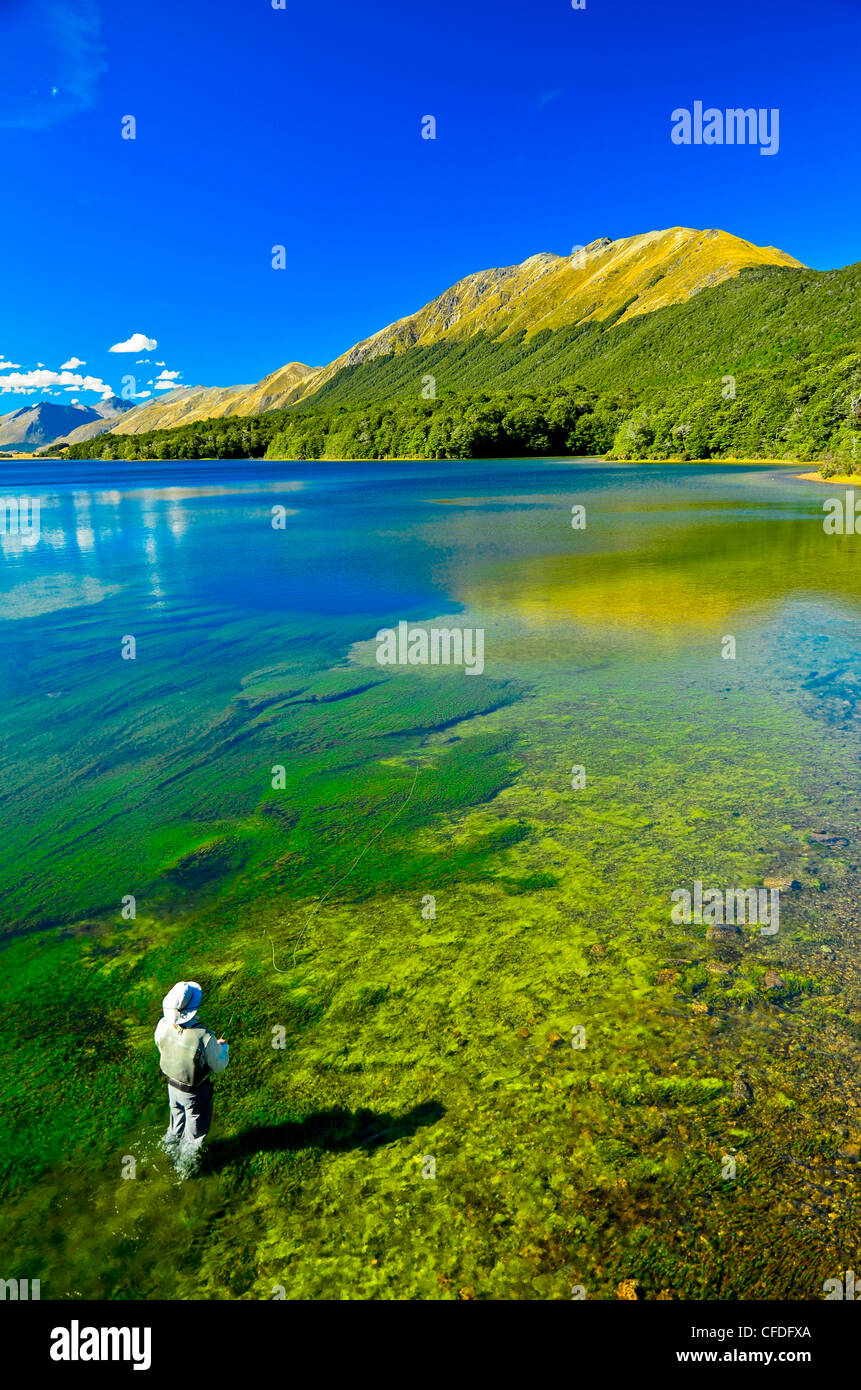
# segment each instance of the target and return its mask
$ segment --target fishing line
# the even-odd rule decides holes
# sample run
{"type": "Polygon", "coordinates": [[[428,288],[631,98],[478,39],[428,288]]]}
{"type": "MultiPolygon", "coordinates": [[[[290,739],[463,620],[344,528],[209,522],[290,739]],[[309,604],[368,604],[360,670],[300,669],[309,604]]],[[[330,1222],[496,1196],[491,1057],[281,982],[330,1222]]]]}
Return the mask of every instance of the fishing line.
{"type": "MultiPolygon", "coordinates": [[[[296,953],[314,917],[326,900],[335,890],[353,871],[370,848],[404,811],[412,798],[420,766],[416,764],[413,780],[407,798],[394,814],[371,839],[361,851],[355,860],[342,876],[337,880],[317,903],[307,918],[293,948],[291,968],[295,966],[296,953]]],[[[289,970],[283,970],[276,965],[274,941],[269,932],[264,930],[264,935],[269,937],[272,949],[272,964],[277,973],[289,973],[289,970]]]]}

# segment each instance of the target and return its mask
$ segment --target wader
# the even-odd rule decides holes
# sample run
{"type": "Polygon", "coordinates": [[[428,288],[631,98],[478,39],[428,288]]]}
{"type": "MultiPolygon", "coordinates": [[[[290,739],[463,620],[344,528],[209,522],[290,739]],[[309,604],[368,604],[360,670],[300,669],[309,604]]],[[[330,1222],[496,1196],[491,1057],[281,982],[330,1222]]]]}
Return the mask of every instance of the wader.
{"type": "Polygon", "coordinates": [[[166,1030],[159,1047],[161,1071],[167,1076],[170,1111],[170,1125],[161,1146],[173,1157],[177,1171],[184,1177],[198,1170],[200,1160],[200,1150],[212,1120],[214,1090],[205,1056],[206,1041],[212,1036],[209,1030],[199,1025],[179,1029],[172,1027],[166,1030]]]}

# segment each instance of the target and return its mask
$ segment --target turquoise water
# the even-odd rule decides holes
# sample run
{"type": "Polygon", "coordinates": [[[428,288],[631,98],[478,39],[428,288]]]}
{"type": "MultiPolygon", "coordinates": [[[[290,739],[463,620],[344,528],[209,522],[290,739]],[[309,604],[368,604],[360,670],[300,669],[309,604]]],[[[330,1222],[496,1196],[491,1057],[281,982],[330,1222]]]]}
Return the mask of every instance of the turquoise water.
{"type": "MultiPolygon", "coordinates": [[[[2,465],[1,495],[40,497],[41,538],[36,546],[4,534],[0,612],[0,679],[6,735],[3,763],[7,833],[32,867],[1,872],[5,924],[64,916],[56,873],[69,842],[94,834],[122,840],[116,815],[146,796],[150,820],[168,818],[177,787],[197,796],[187,772],[224,716],[243,722],[235,703],[252,673],[295,664],[318,668],[353,660],[374,665],[373,637],[380,627],[457,615],[457,624],[486,628],[486,683],[523,675],[535,660],[562,672],[568,663],[658,658],[662,679],[719,681],[731,673],[782,699],[823,661],[853,661],[859,581],[856,537],[825,537],[820,523],[824,489],[768,467],[637,467],[585,462],[509,461],[455,465],[265,464],[257,462],[125,467],[102,463],[2,465]],[[721,638],[734,635],[739,649],[735,662],[720,661],[721,638]],[[571,529],[571,506],[587,507],[586,529],[571,529]],[[136,661],[121,660],[123,637],[135,638],[136,661]],[[284,507],[284,530],[272,527],[272,507],[284,507]],[[86,822],[69,835],[74,815],[86,822]]],[[[104,906],[93,884],[91,901],[75,899],[73,911],[104,906]]],[[[239,768],[235,796],[247,802],[239,768]]]]}
{"type": "Polygon", "coordinates": [[[4,534],[0,615],[4,860],[0,874],[7,999],[0,1018],[12,1060],[4,1105],[19,1121],[6,1137],[7,1248],[57,1296],[196,1297],[266,1297],[272,1280],[294,1296],[563,1297],[575,1275],[599,1298],[628,1276],[675,1297],[813,1296],[855,1234],[848,1148],[861,1140],[861,982],[856,964],[861,663],[859,537],[824,535],[822,502],[833,490],[769,466],[632,466],[585,460],[426,464],[2,464],[0,495],[40,497],[39,543],[4,534]],[[219,1027],[238,1015],[232,1067],[220,1086],[212,1171],[195,1189],[174,1193],[154,1151],[163,1108],[150,1045],[159,999],[175,977],[200,978],[219,1027]],[[694,883],[743,886],[785,881],[780,937],[708,943],[701,928],[671,926],[670,892],[694,883]],[[400,623],[482,630],[485,670],[380,667],[374,634],[400,623]],[[204,1274],[160,1253],[175,1202],[207,1248],[204,1274]],[[405,1195],[425,1153],[439,1153],[444,1179],[433,1201],[405,1195]],[[143,1181],[118,1186],[117,1155],[139,1154],[143,1181]],[[272,1023],[287,1028],[287,1067],[273,1074],[272,1023]],[[563,1040],[585,1019],[591,1040],[582,1060],[563,1040]],[[753,1106],[732,1099],[739,1068],[753,1081],[753,1106]],[[739,1156],[736,1186],[720,1177],[727,1148],[739,1156]],[[419,915],[426,893],[438,897],[438,919],[419,915]],[[702,1267],[699,1234],[721,1255],[702,1267]],[[586,768],[586,788],[571,789],[573,766],[586,768]],[[585,506],[585,529],[572,528],[572,506],[585,506]],[[40,1101],[20,1112],[19,1084],[40,1101]],[[791,1229],[793,1254],[774,1254],[791,1229]]]}

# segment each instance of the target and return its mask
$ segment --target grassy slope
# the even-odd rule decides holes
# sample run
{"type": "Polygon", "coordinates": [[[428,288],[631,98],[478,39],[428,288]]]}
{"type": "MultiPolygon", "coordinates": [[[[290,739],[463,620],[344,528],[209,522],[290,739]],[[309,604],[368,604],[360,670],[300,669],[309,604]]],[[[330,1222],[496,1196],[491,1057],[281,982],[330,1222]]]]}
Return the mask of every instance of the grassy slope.
{"type": "Polygon", "coordinates": [[[614,318],[536,334],[530,338],[480,337],[457,343],[412,349],[341,371],[335,379],[298,408],[317,409],[328,404],[375,401],[420,394],[416,384],[427,371],[436,375],[439,390],[510,389],[536,388],[575,378],[584,385],[605,390],[627,386],[662,388],[681,381],[700,381],[756,369],[791,368],[820,353],[856,353],[861,345],[861,264],[824,274],[813,271],[774,268],[750,269],[716,287],[705,289],[687,301],[621,322],[614,318]]]}
{"type": "Polygon", "coordinates": [[[613,319],[523,335],[509,333],[415,346],[342,369],[318,393],[288,411],[240,421],[201,422],[183,429],[119,440],[114,436],[74,448],[73,457],[93,453],[123,457],[246,456],[267,451],[270,457],[468,457],[477,432],[469,424],[475,410],[508,394],[510,405],[537,393],[574,392],[600,417],[600,427],[562,434],[549,449],[544,428],[521,430],[509,411],[489,443],[483,430],[475,447],[480,455],[555,452],[586,453],[611,451],[617,457],[724,457],[830,459],[839,472],[861,463],[859,428],[861,421],[861,265],[826,273],[770,267],[751,269],[684,302],[621,322],[622,304],[613,319]],[[421,392],[429,377],[435,378],[437,400],[424,400],[421,392]],[[735,396],[728,400],[726,379],[732,376],[735,396]],[[377,413],[369,430],[364,410],[377,413]]]}

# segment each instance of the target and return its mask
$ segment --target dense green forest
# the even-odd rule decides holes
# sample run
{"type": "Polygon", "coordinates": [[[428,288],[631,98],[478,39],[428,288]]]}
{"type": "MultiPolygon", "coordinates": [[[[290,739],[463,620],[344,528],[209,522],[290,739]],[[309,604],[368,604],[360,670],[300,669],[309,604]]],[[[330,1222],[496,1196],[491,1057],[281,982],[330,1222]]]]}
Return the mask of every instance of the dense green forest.
{"type": "Polygon", "coordinates": [[[108,434],[67,449],[68,456],[128,459],[266,457],[276,459],[429,459],[551,455],[608,455],[614,458],[782,458],[821,462],[825,473],[861,470],[861,265],[823,274],[770,267],[750,270],[685,302],[619,323],[618,318],[535,334],[441,342],[374,359],[339,371],[318,393],[294,407],[254,417],[227,417],[139,435],[108,434]]]}
{"type": "Polygon", "coordinates": [[[418,396],[423,375],[434,375],[438,395],[448,391],[541,389],[563,381],[577,381],[589,389],[665,393],[685,382],[718,380],[727,373],[738,377],[758,370],[783,369],[790,375],[822,354],[844,355],[861,352],[861,264],[826,273],[773,267],[752,268],[681,303],[619,322],[623,309],[603,322],[592,320],[562,329],[539,332],[525,340],[522,334],[440,342],[344,368],[299,408],[316,410],[339,404],[418,396]]]}
{"type": "Polygon", "coordinates": [[[825,472],[846,471],[861,464],[861,353],[845,356],[825,353],[793,372],[756,370],[734,379],[675,384],[664,390],[595,393],[575,385],[520,392],[464,392],[432,400],[417,399],[331,408],[317,411],[290,409],[252,417],[226,417],[140,435],[107,434],[68,449],[67,457],[135,460],[262,457],[273,459],[427,459],[578,455],[608,455],[613,458],[784,458],[823,462],[825,472]]]}

